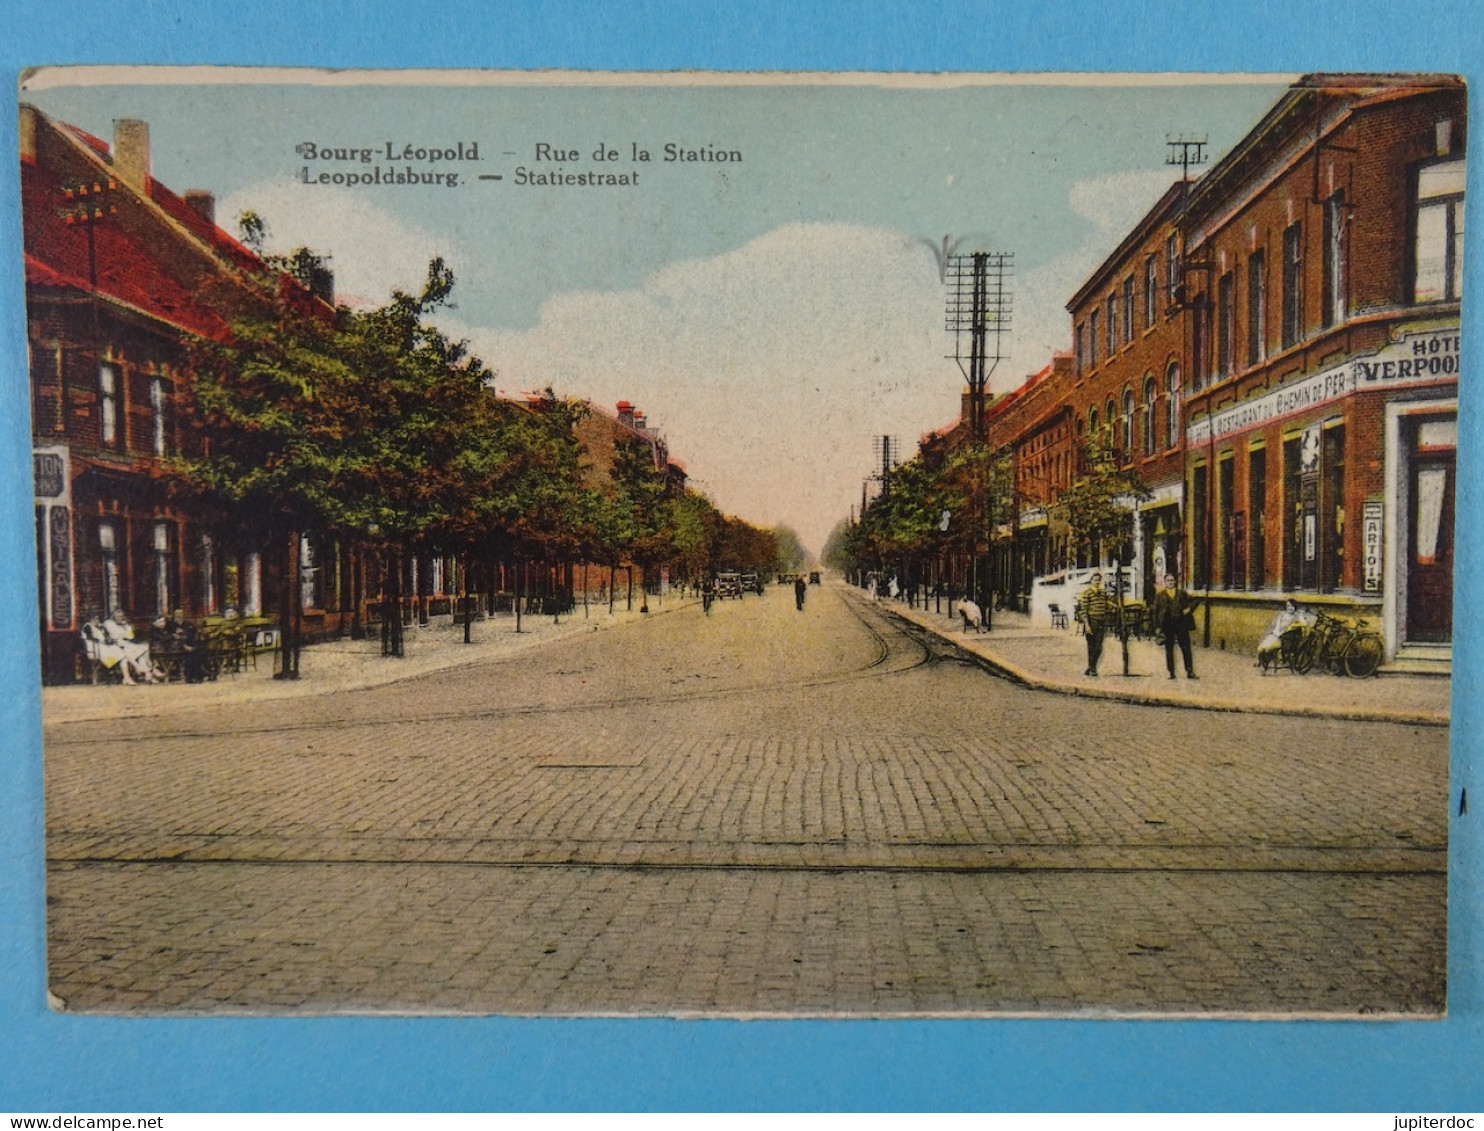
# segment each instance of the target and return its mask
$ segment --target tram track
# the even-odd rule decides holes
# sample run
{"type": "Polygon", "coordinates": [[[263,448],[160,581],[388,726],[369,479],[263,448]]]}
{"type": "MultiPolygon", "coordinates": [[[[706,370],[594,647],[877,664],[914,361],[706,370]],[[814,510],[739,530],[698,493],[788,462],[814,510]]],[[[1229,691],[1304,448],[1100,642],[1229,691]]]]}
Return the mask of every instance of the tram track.
{"type": "MultiPolygon", "coordinates": [[[[457,722],[499,721],[589,711],[673,706],[773,693],[786,686],[806,691],[841,685],[863,679],[895,675],[946,662],[972,664],[972,660],[931,633],[834,593],[829,595],[842,603],[868,635],[872,647],[865,662],[848,670],[799,679],[771,678],[731,687],[708,689],[700,688],[617,695],[573,701],[456,708],[282,722],[266,722],[231,726],[231,733],[239,736],[270,735],[331,729],[340,730],[457,722]]],[[[186,740],[214,737],[224,732],[220,726],[163,730],[156,727],[133,733],[119,730],[118,721],[80,720],[58,724],[48,732],[47,745],[70,746],[186,740]],[[96,734],[79,733],[89,727],[101,730],[96,734]]],[[[508,664],[528,662],[528,656],[485,661],[462,670],[495,669],[508,664]]],[[[406,682],[446,677],[446,671],[411,677],[406,682]]],[[[375,696],[383,688],[349,691],[354,696],[375,696]]]]}

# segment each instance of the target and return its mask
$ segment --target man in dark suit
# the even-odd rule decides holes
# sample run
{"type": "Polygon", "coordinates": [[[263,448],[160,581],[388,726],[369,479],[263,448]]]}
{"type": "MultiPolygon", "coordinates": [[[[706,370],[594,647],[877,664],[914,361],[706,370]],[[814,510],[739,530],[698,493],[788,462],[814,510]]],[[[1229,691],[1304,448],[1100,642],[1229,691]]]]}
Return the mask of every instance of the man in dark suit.
{"type": "Polygon", "coordinates": [[[1151,619],[1163,635],[1169,680],[1176,678],[1174,653],[1177,643],[1180,649],[1187,679],[1198,679],[1193,667],[1190,632],[1194,622],[1194,609],[1199,602],[1182,588],[1178,587],[1174,575],[1166,575],[1163,588],[1157,592],[1151,605],[1151,619]]]}

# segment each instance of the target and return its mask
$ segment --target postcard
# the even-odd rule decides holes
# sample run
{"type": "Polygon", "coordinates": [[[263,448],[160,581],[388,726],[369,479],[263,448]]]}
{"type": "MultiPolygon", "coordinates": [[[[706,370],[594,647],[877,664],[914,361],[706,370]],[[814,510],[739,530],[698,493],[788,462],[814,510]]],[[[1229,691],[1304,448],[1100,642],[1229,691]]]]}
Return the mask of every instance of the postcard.
{"type": "Polygon", "coordinates": [[[45,765],[47,989],[57,1011],[143,1015],[355,1013],[654,1016],[1443,1017],[1446,1007],[1449,791],[1448,758],[1467,110],[1463,81],[1443,74],[1161,75],[646,74],[43,67],[22,77],[19,126],[45,765]]]}

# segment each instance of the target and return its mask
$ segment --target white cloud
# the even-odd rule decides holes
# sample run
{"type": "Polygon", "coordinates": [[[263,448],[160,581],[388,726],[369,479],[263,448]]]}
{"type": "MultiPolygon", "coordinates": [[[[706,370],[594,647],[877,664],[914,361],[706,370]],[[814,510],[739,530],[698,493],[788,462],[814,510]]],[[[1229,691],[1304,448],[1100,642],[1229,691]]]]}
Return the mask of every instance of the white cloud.
{"type": "Polygon", "coordinates": [[[245,210],[255,211],[268,225],[267,251],[281,253],[304,247],[330,258],[338,300],[356,307],[376,306],[386,302],[394,288],[415,292],[422,287],[430,259],[442,254],[458,274],[457,260],[450,255],[447,238],[409,226],[368,201],[364,193],[336,186],[310,186],[283,179],[261,183],[231,194],[219,203],[217,213],[222,226],[235,233],[237,218],[245,210]]]}
{"type": "MultiPolygon", "coordinates": [[[[903,456],[911,455],[922,432],[953,422],[964,378],[950,356],[954,342],[944,329],[944,292],[932,243],[889,230],[845,224],[787,224],[723,255],[668,264],[628,291],[567,291],[547,299],[529,330],[500,330],[461,321],[467,310],[437,318],[449,334],[467,338],[509,393],[549,386],[609,408],[619,399],[634,401],[665,434],[673,453],[719,506],[757,523],[788,523],[817,552],[830,528],[861,498],[862,479],[872,472],[872,438],[886,433],[900,438],[903,456]]],[[[219,212],[230,225],[239,211],[251,207],[267,219],[274,251],[305,245],[331,255],[341,298],[368,304],[384,302],[393,287],[416,289],[431,257],[449,252],[448,239],[408,226],[349,191],[275,181],[224,199],[219,212]]],[[[1071,210],[1094,226],[1080,247],[1013,279],[1014,326],[992,387],[1011,388],[1070,345],[1066,300],[1170,183],[1167,172],[1120,174],[1077,183],[1068,194],[1071,210]]]]}
{"type": "Polygon", "coordinates": [[[931,249],[896,232],[847,225],[793,224],[775,230],[728,254],[672,264],[650,275],[639,289],[619,292],[568,292],[546,302],[533,329],[515,332],[471,328],[440,319],[448,330],[468,337],[476,351],[500,374],[498,386],[511,392],[547,386],[588,398],[608,409],[620,398],[635,402],[666,435],[673,453],[718,505],[759,524],[786,523],[817,551],[829,529],[860,496],[861,480],[872,471],[871,438],[883,432],[901,437],[904,455],[911,454],[921,432],[949,423],[956,414],[962,377],[946,356],[953,344],[943,328],[943,291],[931,249]]]}

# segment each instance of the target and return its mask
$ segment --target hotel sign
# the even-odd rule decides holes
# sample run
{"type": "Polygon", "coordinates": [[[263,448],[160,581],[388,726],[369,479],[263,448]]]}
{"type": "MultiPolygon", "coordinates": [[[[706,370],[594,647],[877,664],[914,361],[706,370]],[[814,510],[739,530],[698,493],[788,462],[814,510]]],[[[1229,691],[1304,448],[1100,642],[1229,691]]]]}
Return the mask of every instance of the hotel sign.
{"type": "Polygon", "coordinates": [[[1186,428],[1187,445],[1200,446],[1214,439],[1243,432],[1289,416],[1296,415],[1359,392],[1457,379],[1460,366],[1460,332],[1456,328],[1406,334],[1377,353],[1351,359],[1340,365],[1289,384],[1196,421],[1186,428]]]}

